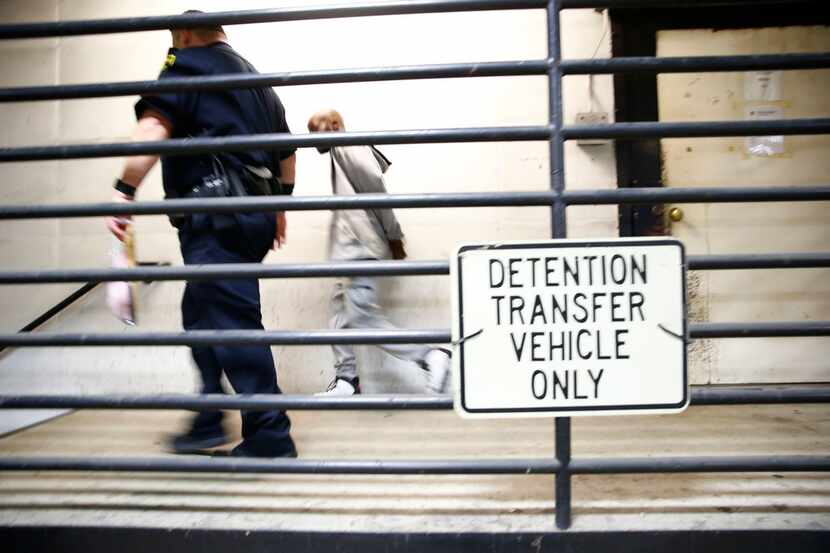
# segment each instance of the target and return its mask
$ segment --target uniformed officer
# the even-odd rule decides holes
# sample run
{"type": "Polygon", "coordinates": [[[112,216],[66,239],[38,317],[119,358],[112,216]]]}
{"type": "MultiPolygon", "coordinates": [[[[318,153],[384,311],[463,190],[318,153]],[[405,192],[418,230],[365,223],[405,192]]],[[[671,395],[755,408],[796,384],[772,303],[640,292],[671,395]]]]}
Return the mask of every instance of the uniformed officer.
{"type": "MultiPolygon", "coordinates": [[[[134,107],[138,122],[131,138],[135,141],[289,132],[282,103],[271,88],[235,90],[167,93],[143,96],[134,107]]],[[[295,160],[293,148],[276,151],[254,151],[212,155],[167,156],[162,158],[163,184],[167,198],[185,198],[280,193],[289,193],[293,189],[295,160]]],[[[191,264],[260,262],[271,247],[279,247],[285,238],[285,218],[283,213],[251,213],[223,215],[198,214],[170,219],[177,228],[184,262],[191,264]]],[[[262,329],[258,280],[252,279],[187,282],[182,303],[183,327],[188,330],[227,329],[262,329]]],[[[192,347],[192,355],[201,374],[203,393],[222,393],[220,379],[223,371],[237,393],[280,394],[271,350],[269,346],[215,347],[192,347]]],[[[231,47],[221,26],[172,30],[173,43],[159,79],[235,73],[256,73],[255,68],[231,47]]],[[[242,411],[242,441],[232,452],[232,456],[296,457],[288,416],[282,411],[242,411]]],[[[201,412],[194,419],[189,431],[170,440],[172,451],[187,454],[229,442],[221,426],[222,412],[201,412]]],[[[134,201],[135,192],[159,157],[150,155],[127,158],[121,178],[116,181],[115,201],[134,201]]],[[[109,229],[122,240],[128,219],[112,217],[108,221],[109,229]]]]}

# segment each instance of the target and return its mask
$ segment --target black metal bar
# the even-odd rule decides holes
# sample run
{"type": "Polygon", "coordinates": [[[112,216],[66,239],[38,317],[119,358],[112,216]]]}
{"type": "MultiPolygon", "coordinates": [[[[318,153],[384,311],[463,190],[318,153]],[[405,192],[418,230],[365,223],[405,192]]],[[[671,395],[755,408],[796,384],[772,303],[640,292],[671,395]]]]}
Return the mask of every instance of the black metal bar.
{"type": "Polygon", "coordinates": [[[772,337],[809,337],[830,336],[830,321],[804,321],[786,322],[778,321],[774,322],[710,323],[690,323],[690,337],[695,339],[718,338],[749,338],[772,337]]]}
{"type": "Polygon", "coordinates": [[[156,394],[152,395],[100,395],[92,396],[74,395],[0,396],[0,408],[50,408],[140,410],[162,410],[175,409],[204,410],[240,409],[256,411],[280,410],[452,410],[452,398],[448,396],[420,395],[363,395],[347,397],[333,397],[309,395],[234,395],[214,394],[196,395],[174,394],[156,394]]]}
{"type": "MultiPolygon", "coordinates": [[[[555,194],[551,191],[527,192],[427,194],[364,194],[348,196],[310,196],[306,197],[272,196],[239,198],[144,201],[129,203],[113,203],[16,206],[12,205],[0,206],[0,220],[61,217],[80,217],[114,215],[147,215],[212,213],[291,211],[351,209],[374,209],[390,207],[405,208],[456,207],[529,206],[549,206],[555,194]]],[[[830,199],[830,187],[826,187],[827,194],[830,199]]]]}
{"type": "Polygon", "coordinates": [[[748,269],[781,269],[830,267],[830,252],[810,252],[804,253],[753,254],[733,255],[696,255],[687,257],[687,267],[691,270],[725,270],[748,269]]]}
{"type": "Polygon", "coordinates": [[[570,468],[576,474],[694,473],[729,472],[819,472],[830,471],[830,456],[824,455],[785,456],[781,455],[766,455],[764,456],[726,457],[705,457],[701,456],[666,458],[629,458],[607,459],[578,459],[571,462],[570,468]]]}
{"type": "Polygon", "coordinates": [[[562,530],[568,529],[571,524],[572,485],[571,456],[571,419],[567,417],[556,417],[555,422],[555,458],[560,464],[560,471],[556,474],[555,485],[555,515],[557,527],[562,530]]]}
{"type": "MultiPolygon", "coordinates": [[[[549,81],[549,121],[551,132],[549,145],[551,178],[551,188],[555,195],[552,203],[551,234],[552,238],[565,238],[567,234],[567,204],[563,198],[565,190],[565,173],[564,136],[562,130],[564,126],[562,84],[561,27],[560,23],[559,0],[549,0],[547,10],[548,56],[550,60],[549,81]]],[[[556,417],[555,422],[555,457],[561,468],[555,479],[555,518],[557,527],[563,531],[571,526],[571,475],[569,468],[571,457],[571,425],[569,417],[556,417]]]]}
{"type": "MultiPolygon", "coordinates": [[[[682,188],[632,188],[600,190],[574,190],[565,192],[564,198],[568,205],[633,204],[646,203],[720,203],[806,201],[821,201],[830,199],[830,186],[808,187],[735,187],[730,188],[714,187],[682,188]]],[[[2,218],[2,209],[0,209],[0,218],[2,218]]]]}
{"type": "Polygon", "coordinates": [[[774,385],[771,386],[691,386],[691,404],[697,406],[724,405],[794,404],[811,403],[830,403],[830,385],[774,385]]]}
{"type": "MultiPolygon", "coordinates": [[[[176,91],[201,91],[300,85],[427,79],[547,75],[551,63],[547,60],[517,60],[515,61],[419,65],[359,68],[256,74],[232,74],[139,81],[14,87],[0,88],[0,103],[91,98],[154,94],[176,91]]],[[[818,69],[830,67],[830,53],[806,53],[799,54],[746,55],[742,56],[658,57],[634,57],[564,60],[559,63],[562,75],[635,73],[636,72],[669,73],[725,71],[818,69]]]]}
{"type": "MultiPolygon", "coordinates": [[[[66,217],[86,217],[116,215],[154,215],[210,213],[293,211],[351,209],[521,206],[550,206],[557,197],[556,191],[409,194],[365,194],[349,196],[320,196],[298,197],[276,196],[214,199],[182,199],[125,203],[34,205],[0,205],[0,220],[66,217]]],[[[664,188],[638,188],[565,191],[560,198],[568,205],[594,205],[654,202],[697,203],[812,201],[830,200],[830,186],[807,187],[664,188]]]]}
{"type": "MultiPolygon", "coordinates": [[[[203,138],[174,139],[161,141],[49,146],[35,146],[0,148],[0,162],[36,161],[146,155],[183,155],[296,147],[338,146],[372,144],[412,144],[548,140],[552,131],[549,126],[516,126],[510,127],[495,127],[385,131],[290,134],[266,134],[203,138]]],[[[632,122],[603,125],[574,125],[562,127],[560,134],[563,139],[597,138],[690,137],[813,134],[830,134],[830,118],[760,121],[668,122],[632,122]]]]}
{"type": "Polygon", "coordinates": [[[146,81],[120,82],[0,88],[0,102],[16,102],[126,96],[152,94],[175,91],[201,91],[299,85],[422,79],[483,77],[546,75],[549,67],[548,60],[522,60],[517,61],[377,67],[259,74],[233,74],[191,77],[146,81]]]}
{"type": "Polygon", "coordinates": [[[61,270],[42,270],[7,272],[0,272],[0,284],[55,283],[95,281],[99,282],[122,281],[154,281],[264,278],[322,278],[331,277],[441,275],[449,274],[448,262],[444,261],[354,261],[302,264],[267,264],[255,263],[152,267],[61,270]]]}
{"type": "MultiPolygon", "coordinates": [[[[46,283],[133,281],[158,281],[263,278],[319,278],[365,276],[425,276],[449,274],[449,263],[445,261],[385,261],[354,261],[300,264],[264,264],[256,263],[234,264],[216,264],[193,266],[149,266],[134,268],[118,268],[54,270],[0,271],[0,285],[46,283]]],[[[687,268],[692,270],[782,269],[830,267],[830,252],[687,256],[687,268]]]]}
{"type": "MultiPolygon", "coordinates": [[[[550,60],[516,60],[511,61],[356,68],[259,74],[232,74],[139,81],[14,87],[0,88],[0,103],[109,97],[151,94],[178,91],[201,91],[300,85],[428,79],[547,75],[550,67],[550,60]]],[[[704,72],[725,71],[818,69],[830,67],[830,53],[803,53],[795,54],[677,57],[634,57],[562,60],[559,67],[563,75],[631,73],[635,72],[658,73],[704,72]]]]}
{"type": "Polygon", "coordinates": [[[184,138],[159,141],[47,146],[36,146],[0,148],[0,162],[13,162],[148,155],[165,155],[169,156],[241,151],[278,149],[292,147],[344,146],[348,145],[389,144],[519,141],[531,141],[548,140],[550,132],[547,126],[516,126],[510,127],[496,127],[353,132],[311,133],[302,134],[272,133],[204,138],[184,138]]]}
{"type": "Polygon", "coordinates": [[[788,4],[803,4],[805,0],[561,0],[560,9],[577,9],[590,8],[594,9],[609,8],[634,8],[645,7],[668,8],[689,8],[719,6],[743,6],[754,7],[764,5],[784,6],[788,4]]]}
{"type": "MultiPolygon", "coordinates": [[[[411,395],[365,395],[346,397],[325,397],[309,395],[236,395],[210,394],[202,395],[168,394],[124,395],[119,394],[89,395],[0,395],[0,409],[71,409],[162,410],[183,409],[203,411],[212,410],[249,410],[254,411],[277,410],[452,410],[454,401],[451,396],[411,395]]],[[[811,404],[830,403],[830,385],[776,385],[767,386],[692,386],[690,403],[694,406],[782,404],[811,404]]]]}
{"type": "Polygon", "coordinates": [[[563,60],[560,66],[564,75],[638,73],[676,73],[766,70],[822,69],[830,67],[830,51],[821,53],[716,56],[674,57],[627,57],[563,60]]]}
{"type": "Polygon", "coordinates": [[[768,135],[805,135],[830,133],[830,118],[811,118],[809,119],[793,119],[762,121],[720,121],[698,122],[625,122],[603,125],[573,125],[565,126],[562,132],[566,140],[583,139],[630,139],[652,137],[670,138],[693,137],[718,137],[768,135]]]}
{"type": "Polygon", "coordinates": [[[79,471],[237,473],[327,474],[429,474],[442,475],[465,474],[553,474],[559,469],[558,463],[548,459],[452,460],[354,461],[290,459],[242,459],[223,457],[206,458],[166,457],[124,457],[102,458],[74,457],[0,457],[0,470],[29,471],[79,471]]]}
{"type": "MultiPolygon", "coordinates": [[[[0,470],[13,471],[104,471],[129,472],[258,473],[320,474],[555,474],[561,470],[560,463],[550,459],[467,460],[347,461],[291,459],[241,459],[217,457],[210,458],[162,457],[113,457],[105,458],[69,457],[39,457],[0,457],[0,470]]],[[[825,472],[830,470],[830,456],[791,455],[793,456],[693,457],[600,459],[577,459],[570,461],[573,474],[690,473],[733,472],[825,472]]]]}
{"type": "MultiPolygon", "coordinates": [[[[183,332],[68,333],[18,334],[0,334],[0,346],[33,347],[81,346],[179,346],[232,345],[307,345],[433,343],[448,343],[452,340],[449,330],[442,329],[404,330],[309,330],[303,331],[207,330],[183,332]]],[[[830,321],[782,321],[784,322],[690,323],[690,338],[811,337],[830,336],[830,321]]]]}
{"type": "MultiPolygon", "coordinates": [[[[300,85],[428,79],[546,75],[550,67],[549,60],[518,60],[514,61],[358,68],[257,74],[232,74],[140,81],[16,87],[0,88],[0,103],[91,98],[154,94],[176,91],[201,91],[300,85]]],[[[669,73],[726,71],[818,69],[830,67],[830,53],[804,53],[799,54],[744,55],[740,56],[656,57],[634,57],[562,60],[559,67],[563,75],[634,73],[634,72],[669,73]]]]}
{"type": "Polygon", "coordinates": [[[33,347],[58,346],[185,346],[250,345],[288,345],[383,344],[447,343],[451,340],[449,331],[438,329],[417,330],[311,330],[303,331],[205,330],[182,332],[73,333],[0,334],[0,346],[33,347]]]}
{"type": "Polygon", "coordinates": [[[0,39],[40,38],[162,30],[192,26],[229,25],[320,19],[454,12],[545,8],[545,0],[399,0],[397,1],[356,3],[349,5],[313,6],[218,12],[198,14],[152,16],[110,19],[45,22],[0,25],[0,39]]]}

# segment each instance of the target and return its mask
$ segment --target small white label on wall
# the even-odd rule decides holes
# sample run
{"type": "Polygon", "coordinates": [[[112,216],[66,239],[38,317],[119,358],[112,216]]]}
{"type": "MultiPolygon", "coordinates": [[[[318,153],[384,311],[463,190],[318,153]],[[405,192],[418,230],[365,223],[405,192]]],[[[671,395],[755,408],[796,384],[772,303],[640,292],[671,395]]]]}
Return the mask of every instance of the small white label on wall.
{"type": "Polygon", "coordinates": [[[751,71],[744,74],[744,100],[749,101],[773,102],[782,100],[782,71],[751,71]]]}

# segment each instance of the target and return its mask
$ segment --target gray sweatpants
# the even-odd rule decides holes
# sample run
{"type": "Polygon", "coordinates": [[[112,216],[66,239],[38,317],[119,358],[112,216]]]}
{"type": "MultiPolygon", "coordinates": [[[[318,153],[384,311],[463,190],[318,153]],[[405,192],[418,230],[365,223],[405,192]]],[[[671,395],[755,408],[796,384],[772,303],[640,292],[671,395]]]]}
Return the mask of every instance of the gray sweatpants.
{"type": "MultiPolygon", "coordinates": [[[[377,296],[377,286],[376,279],[371,277],[355,277],[338,281],[335,285],[330,304],[331,314],[330,329],[398,329],[381,312],[377,296]]],[[[352,379],[358,375],[355,360],[353,345],[333,345],[336,373],[336,377],[352,379]]],[[[418,363],[422,362],[431,348],[422,344],[384,344],[377,347],[399,359],[418,363]]]]}

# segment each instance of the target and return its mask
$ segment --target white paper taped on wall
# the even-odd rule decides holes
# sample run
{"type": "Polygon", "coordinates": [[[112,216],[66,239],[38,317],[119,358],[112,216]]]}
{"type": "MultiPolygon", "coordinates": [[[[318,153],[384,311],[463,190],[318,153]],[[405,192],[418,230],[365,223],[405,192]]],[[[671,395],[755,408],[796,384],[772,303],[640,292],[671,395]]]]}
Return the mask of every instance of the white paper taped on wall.
{"type": "Polygon", "coordinates": [[[751,71],[744,74],[744,100],[750,102],[754,101],[767,102],[773,102],[782,100],[782,71],[751,71]]]}
{"type": "MultiPolygon", "coordinates": [[[[785,152],[784,143],[784,138],[781,134],[771,136],[755,136],[746,138],[746,150],[749,155],[761,157],[766,157],[783,154],[785,152]]],[[[785,118],[781,107],[773,105],[763,105],[761,106],[747,106],[745,112],[745,119],[751,121],[776,120],[785,118]]]]}

